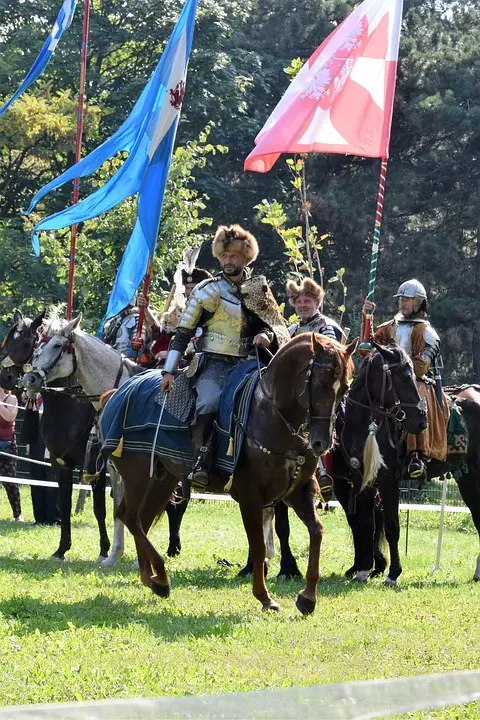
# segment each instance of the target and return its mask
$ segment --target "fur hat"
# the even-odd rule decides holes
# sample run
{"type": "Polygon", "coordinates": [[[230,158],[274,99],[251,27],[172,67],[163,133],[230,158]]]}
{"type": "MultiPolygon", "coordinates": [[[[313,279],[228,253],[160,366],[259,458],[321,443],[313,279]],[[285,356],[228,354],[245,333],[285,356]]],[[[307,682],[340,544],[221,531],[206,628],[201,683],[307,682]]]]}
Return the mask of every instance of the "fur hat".
{"type": "Polygon", "coordinates": [[[301,295],[306,295],[311,297],[320,305],[325,294],[323,288],[310,278],[305,278],[299,286],[294,280],[289,280],[286,286],[289,299],[291,305],[294,306],[297,298],[301,295]]]}
{"type": "Polygon", "coordinates": [[[236,224],[228,227],[224,226],[220,226],[217,230],[212,245],[212,253],[215,258],[219,259],[222,253],[228,249],[244,256],[247,265],[253,262],[257,257],[259,250],[258,244],[256,239],[252,234],[245,230],[240,225],[236,224]]]}
{"type": "Polygon", "coordinates": [[[213,277],[208,271],[198,267],[194,267],[190,272],[182,268],[182,282],[184,286],[188,283],[194,283],[196,284],[202,281],[213,277]]]}

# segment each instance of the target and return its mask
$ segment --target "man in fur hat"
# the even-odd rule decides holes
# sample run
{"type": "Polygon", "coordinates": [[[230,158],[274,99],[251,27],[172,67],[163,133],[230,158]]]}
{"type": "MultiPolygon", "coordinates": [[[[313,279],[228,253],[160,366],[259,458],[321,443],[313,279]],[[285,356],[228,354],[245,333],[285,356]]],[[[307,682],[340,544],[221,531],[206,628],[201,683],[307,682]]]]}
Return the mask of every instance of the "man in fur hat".
{"type": "Polygon", "coordinates": [[[345,342],[345,335],[341,327],[332,319],[325,316],[319,311],[324,298],[325,293],[322,287],[313,280],[309,278],[305,278],[299,286],[293,279],[287,282],[287,292],[290,302],[300,320],[289,327],[289,332],[292,338],[302,333],[317,332],[340,342],[345,342]]]}
{"type": "MultiPolygon", "coordinates": [[[[323,315],[320,310],[325,294],[324,289],[312,279],[306,278],[299,284],[292,280],[288,281],[286,286],[288,299],[300,320],[289,326],[289,332],[292,338],[300,334],[314,332],[319,333],[339,342],[345,342],[346,338],[342,329],[336,321],[323,315]]],[[[330,453],[319,459],[317,475],[324,501],[328,502],[331,498],[333,493],[333,480],[330,474],[332,467],[332,457],[330,453]]]]}
{"type": "Polygon", "coordinates": [[[244,308],[240,287],[246,278],[245,268],[256,259],[259,247],[254,236],[238,225],[219,226],[213,241],[212,254],[220,263],[223,272],[200,283],[193,289],[179,323],[165,362],[163,379],[161,384],[162,390],[167,390],[174,381],[173,373],[177,370],[184,352],[199,326],[203,331],[201,341],[202,361],[195,376],[197,398],[192,437],[197,457],[191,476],[192,483],[198,486],[208,486],[212,455],[212,430],[219,404],[220,396],[229,374],[238,363],[246,359],[254,345],[267,347],[273,341],[273,334],[258,317],[244,308]]]}

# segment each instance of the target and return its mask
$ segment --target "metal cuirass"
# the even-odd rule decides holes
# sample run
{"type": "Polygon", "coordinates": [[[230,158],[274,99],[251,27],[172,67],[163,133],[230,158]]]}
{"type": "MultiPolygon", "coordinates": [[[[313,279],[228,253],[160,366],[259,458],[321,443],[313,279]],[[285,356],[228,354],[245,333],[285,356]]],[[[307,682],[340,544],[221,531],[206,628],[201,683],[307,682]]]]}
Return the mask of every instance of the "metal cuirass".
{"type": "Polygon", "coordinates": [[[177,328],[193,329],[200,325],[203,329],[201,340],[201,351],[236,357],[246,357],[251,349],[254,337],[249,328],[250,323],[249,316],[242,305],[239,287],[229,281],[222,275],[198,284],[192,293],[177,328]]]}

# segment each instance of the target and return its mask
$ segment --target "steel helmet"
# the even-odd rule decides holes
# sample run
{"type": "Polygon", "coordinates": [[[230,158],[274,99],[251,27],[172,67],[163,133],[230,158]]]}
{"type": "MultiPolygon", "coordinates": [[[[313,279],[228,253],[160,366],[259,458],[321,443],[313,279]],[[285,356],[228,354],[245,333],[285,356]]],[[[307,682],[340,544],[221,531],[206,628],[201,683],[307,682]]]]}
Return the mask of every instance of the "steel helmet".
{"type": "Polygon", "coordinates": [[[415,279],[410,280],[406,281],[400,285],[394,297],[404,297],[421,298],[427,301],[427,296],[426,291],[424,287],[419,281],[415,279]]]}

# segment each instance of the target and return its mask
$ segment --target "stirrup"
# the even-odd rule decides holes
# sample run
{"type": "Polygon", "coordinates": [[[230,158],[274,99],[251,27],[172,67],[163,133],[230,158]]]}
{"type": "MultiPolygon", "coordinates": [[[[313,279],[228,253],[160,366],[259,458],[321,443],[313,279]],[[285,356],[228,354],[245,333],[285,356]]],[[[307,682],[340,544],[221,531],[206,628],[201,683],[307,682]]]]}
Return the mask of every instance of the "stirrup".
{"type": "Polygon", "coordinates": [[[332,499],[333,493],[333,478],[327,473],[323,474],[320,474],[318,478],[318,482],[320,489],[321,496],[324,503],[328,503],[332,499]]]}
{"type": "Polygon", "coordinates": [[[417,479],[426,476],[426,467],[424,463],[418,455],[414,455],[410,460],[407,470],[408,476],[413,479],[417,479]]]}

